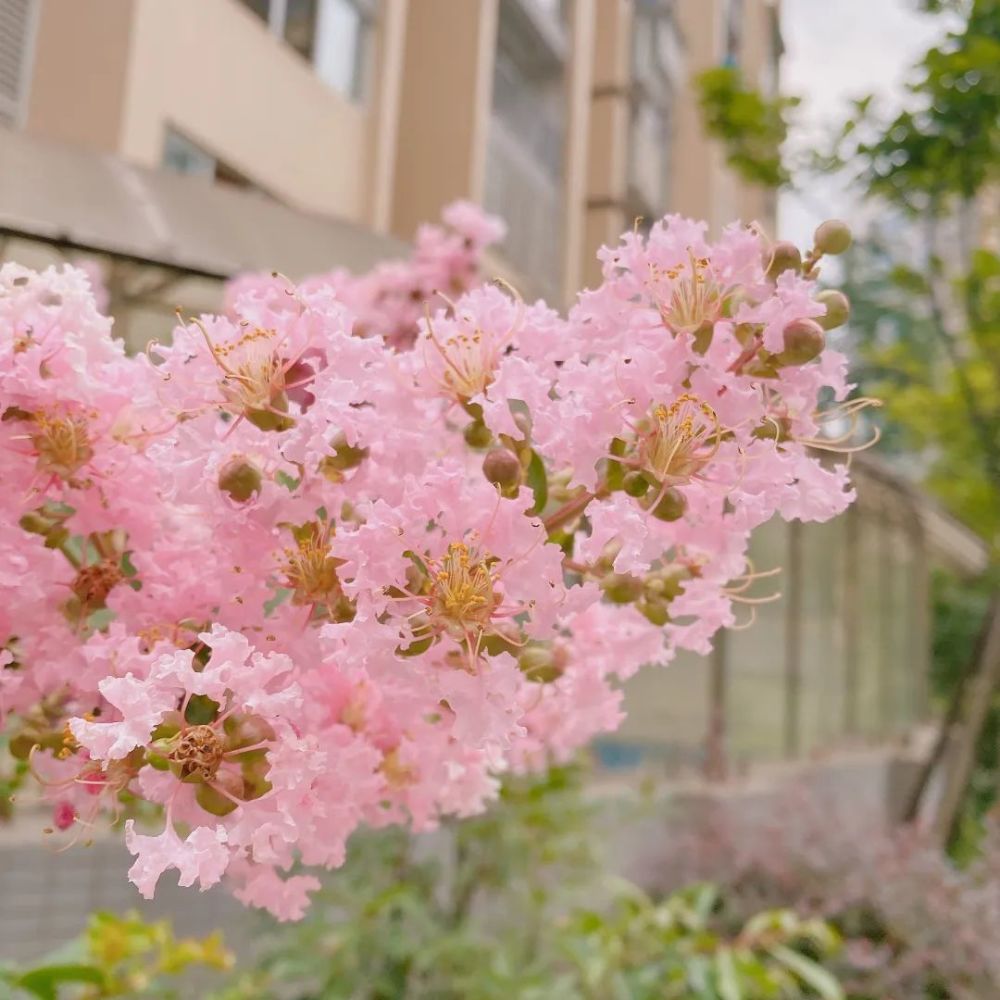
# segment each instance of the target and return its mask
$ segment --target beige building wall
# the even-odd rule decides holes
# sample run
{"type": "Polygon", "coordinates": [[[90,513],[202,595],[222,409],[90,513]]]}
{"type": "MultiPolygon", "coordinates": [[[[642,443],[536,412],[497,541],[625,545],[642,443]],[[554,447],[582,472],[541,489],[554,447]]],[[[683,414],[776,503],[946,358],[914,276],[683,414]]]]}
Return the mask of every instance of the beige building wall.
{"type": "Polygon", "coordinates": [[[129,54],[135,0],[103,0],[99,3],[79,3],[72,0],[47,0],[40,4],[25,127],[35,135],[112,152],[119,151],[124,110],[129,85],[129,54]]]}
{"type": "MultiPolygon", "coordinates": [[[[745,222],[758,221],[771,233],[775,226],[776,201],[773,193],[746,183],[727,167],[723,148],[719,142],[708,137],[703,126],[696,89],[690,85],[680,93],[677,110],[671,210],[707,220],[712,233],[717,234],[724,225],[738,219],[745,222]]],[[[724,52],[724,6],[720,0],[678,0],[677,9],[684,38],[689,77],[692,81],[699,73],[722,64],[724,52]]],[[[758,88],[771,74],[771,30],[778,0],[743,0],[743,23],[740,65],[749,86],[758,88]]]]}
{"type": "Polygon", "coordinates": [[[443,205],[459,197],[482,201],[492,85],[493,59],[497,29],[498,0],[413,0],[407,20],[402,73],[403,84],[399,112],[391,229],[394,234],[409,237],[420,223],[437,218],[443,205]]]}
{"type": "Polygon", "coordinates": [[[173,128],[255,184],[290,205],[358,221],[368,221],[373,212],[370,186],[375,149],[373,115],[327,88],[304,59],[269,33],[265,24],[236,0],[105,0],[82,3],[77,0],[42,0],[27,128],[37,134],[98,147],[145,166],[160,166],[167,128],[173,128]]]}
{"type": "MultiPolygon", "coordinates": [[[[38,0],[41,12],[26,127],[34,134],[95,147],[152,168],[161,165],[166,131],[175,130],[259,188],[293,207],[352,220],[405,239],[455,197],[483,200],[500,0],[381,0],[376,9],[365,101],[355,104],[322,83],[311,65],[237,0],[38,0]]],[[[563,297],[600,277],[595,252],[632,224],[628,198],[634,0],[572,0],[567,17],[562,202],[558,256],[563,297]]],[[[774,196],[741,183],[725,165],[723,149],[704,135],[695,89],[686,81],[722,60],[724,0],[677,0],[684,66],[674,101],[669,204],[648,207],[706,218],[714,232],[736,217],[773,225],[774,196]]],[[[768,0],[745,0],[741,64],[750,84],[766,83],[773,54],[773,9],[768,0]]]]}
{"type": "Polygon", "coordinates": [[[590,119],[585,220],[581,243],[577,250],[583,284],[591,286],[600,281],[600,265],[596,258],[597,248],[616,240],[629,223],[626,216],[629,111],[628,92],[631,81],[632,4],[627,0],[601,0],[597,6],[590,102],[590,119]]]}

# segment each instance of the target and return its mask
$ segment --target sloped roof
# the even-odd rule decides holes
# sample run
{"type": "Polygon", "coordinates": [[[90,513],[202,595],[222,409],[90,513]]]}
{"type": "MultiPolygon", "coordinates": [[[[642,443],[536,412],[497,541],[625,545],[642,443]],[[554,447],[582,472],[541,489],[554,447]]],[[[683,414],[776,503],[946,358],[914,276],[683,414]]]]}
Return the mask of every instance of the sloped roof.
{"type": "Polygon", "coordinates": [[[260,193],[211,183],[207,180],[132,166],[114,155],[45,140],[0,127],[0,234],[12,234],[84,251],[95,251],[219,279],[246,270],[277,270],[294,278],[339,266],[362,271],[383,260],[407,255],[407,245],[353,223],[292,209],[260,193]]]}
{"type": "Polygon", "coordinates": [[[902,475],[883,460],[869,453],[853,455],[852,471],[860,479],[866,482],[861,498],[872,494],[872,485],[880,486],[907,504],[909,512],[902,515],[915,517],[934,562],[944,565],[961,574],[978,575],[986,570],[990,562],[990,547],[982,537],[949,513],[914,482],[902,475]]]}

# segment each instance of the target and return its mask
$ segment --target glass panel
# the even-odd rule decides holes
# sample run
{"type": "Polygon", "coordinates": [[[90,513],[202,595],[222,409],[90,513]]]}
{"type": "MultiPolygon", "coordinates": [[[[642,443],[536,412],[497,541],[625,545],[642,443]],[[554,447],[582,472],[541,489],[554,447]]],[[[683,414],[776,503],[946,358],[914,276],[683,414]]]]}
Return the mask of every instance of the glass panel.
{"type": "Polygon", "coordinates": [[[356,0],[288,0],[284,34],[287,42],[303,56],[313,62],[318,76],[330,87],[345,96],[354,99],[361,98],[363,83],[363,70],[366,58],[366,25],[365,16],[356,0]]]}
{"type": "Polygon", "coordinates": [[[857,571],[860,577],[859,632],[858,692],[857,697],[859,729],[863,736],[873,739],[881,732],[880,693],[881,689],[880,674],[882,663],[883,634],[882,613],[884,598],[880,568],[880,550],[882,527],[879,512],[864,508],[859,511],[859,557],[857,571]]]}
{"type": "Polygon", "coordinates": [[[683,652],[668,666],[647,666],[624,684],[626,720],[615,734],[596,741],[595,747],[602,765],[620,769],[640,766],[670,772],[701,770],[707,725],[707,695],[710,664],[708,659],[683,652]]]}
{"type": "Polygon", "coordinates": [[[725,66],[737,66],[740,60],[743,30],[743,0],[723,0],[723,18],[722,61],[725,66]]]}
{"type": "Polygon", "coordinates": [[[269,19],[270,0],[240,0],[241,3],[265,22],[266,24],[269,19]]]}
{"type": "MultiPolygon", "coordinates": [[[[729,756],[735,766],[748,759],[781,757],[784,751],[786,602],[782,600],[756,606],[756,622],[749,628],[728,634],[728,682],[729,756]]],[[[754,569],[759,572],[779,566],[787,568],[787,526],[776,517],[756,530],[751,538],[750,555],[754,569]]],[[[761,580],[747,594],[759,597],[791,585],[779,576],[776,580],[761,580]]],[[[749,617],[746,609],[737,607],[738,620],[743,621],[749,617]]]]}
{"type": "Polygon", "coordinates": [[[845,525],[841,518],[820,524],[805,524],[802,529],[802,581],[801,665],[802,673],[801,706],[801,748],[804,753],[829,746],[837,741],[841,734],[844,715],[845,666],[841,627],[845,525]]]}
{"type": "Polygon", "coordinates": [[[633,84],[629,144],[629,178],[630,194],[639,201],[635,208],[658,215],[667,205],[671,131],[670,110],[672,99],[671,75],[675,70],[677,41],[675,23],[660,6],[639,6],[636,11],[632,35],[632,72],[633,84]]]}
{"type": "Polygon", "coordinates": [[[906,730],[915,722],[917,714],[917,697],[919,660],[913,655],[915,647],[913,639],[916,629],[915,600],[916,596],[915,559],[911,541],[899,526],[891,528],[892,571],[893,583],[889,605],[891,614],[889,633],[893,680],[892,728],[897,732],[906,730]]]}
{"type": "Polygon", "coordinates": [[[316,70],[321,79],[338,92],[353,99],[362,96],[366,38],[364,17],[356,5],[348,0],[320,0],[314,56],[316,70]]]}
{"type": "Polygon", "coordinates": [[[216,170],[216,159],[211,155],[177,132],[168,129],[166,133],[161,164],[164,169],[183,174],[214,178],[216,170]]]}
{"type": "Polygon", "coordinates": [[[519,16],[516,2],[505,0],[500,7],[486,168],[485,206],[506,220],[508,229],[502,251],[507,259],[518,262],[518,270],[534,279],[532,293],[554,298],[560,295],[562,210],[561,179],[565,117],[564,67],[561,61],[519,16]]]}

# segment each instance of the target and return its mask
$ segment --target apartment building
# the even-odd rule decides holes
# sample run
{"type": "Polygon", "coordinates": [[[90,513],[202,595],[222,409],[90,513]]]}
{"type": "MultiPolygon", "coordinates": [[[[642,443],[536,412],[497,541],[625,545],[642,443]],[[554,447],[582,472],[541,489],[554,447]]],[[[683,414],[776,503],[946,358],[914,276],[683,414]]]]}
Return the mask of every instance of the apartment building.
{"type": "Polygon", "coordinates": [[[253,188],[296,210],[359,224],[374,233],[408,239],[421,221],[435,218],[444,204],[458,196],[478,200],[507,219],[506,267],[527,282],[526,290],[561,299],[595,276],[594,251],[640,217],[648,220],[670,210],[706,217],[715,227],[736,216],[773,223],[774,194],[750,189],[726,168],[723,152],[703,135],[692,78],[702,69],[722,63],[738,64],[753,85],[775,88],[780,45],[776,0],[87,0],[0,0],[0,122],[36,138],[74,144],[138,165],[203,176],[221,184],[253,188]]]}

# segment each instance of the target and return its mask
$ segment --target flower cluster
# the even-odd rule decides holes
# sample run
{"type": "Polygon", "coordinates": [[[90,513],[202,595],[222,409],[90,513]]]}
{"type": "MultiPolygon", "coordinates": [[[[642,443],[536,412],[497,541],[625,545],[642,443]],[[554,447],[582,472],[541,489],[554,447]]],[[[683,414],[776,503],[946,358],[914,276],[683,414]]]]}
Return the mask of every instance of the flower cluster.
{"type": "Polygon", "coordinates": [[[288,919],[300,916],[317,881],[291,866],[340,866],[349,836],[360,824],[431,828],[445,816],[476,814],[497,791],[497,775],[565,759],[622,719],[620,681],[646,664],[666,664],[678,648],[706,652],[717,629],[734,625],[759,573],[747,561],[748,534],[769,517],[826,520],[852,501],[845,465],[822,461],[816,448],[848,452],[860,403],[846,401],[845,359],[825,349],[825,330],[846,318],[844,297],[815,289],[817,246],[805,260],[751,228],[733,226],[712,246],[702,226],[674,216],[603,251],[604,280],[562,316],[542,302],[527,305],[508,285],[475,285],[478,254],[501,227],[467,205],[449,210],[453,232],[424,230],[415,262],[360,278],[248,279],[231,287],[227,314],[195,318],[141,356],[127,357],[79,269],[0,269],[0,683],[0,718],[14,755],[30,759],[61,830],[80,831],[107,815],[124,817],[132,880],[147,897],[167,868],[203,889],[225,879],[239,899],[288,919]]]}

